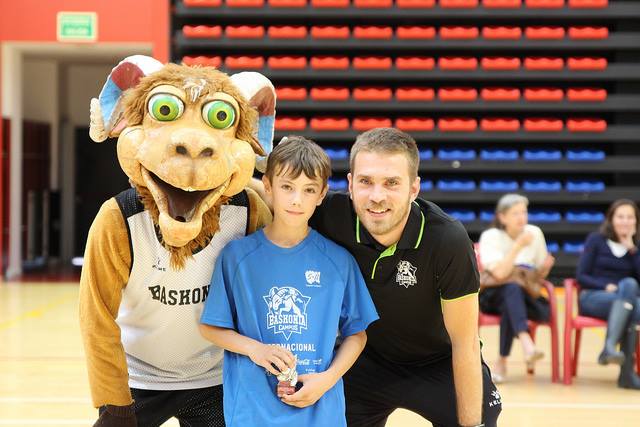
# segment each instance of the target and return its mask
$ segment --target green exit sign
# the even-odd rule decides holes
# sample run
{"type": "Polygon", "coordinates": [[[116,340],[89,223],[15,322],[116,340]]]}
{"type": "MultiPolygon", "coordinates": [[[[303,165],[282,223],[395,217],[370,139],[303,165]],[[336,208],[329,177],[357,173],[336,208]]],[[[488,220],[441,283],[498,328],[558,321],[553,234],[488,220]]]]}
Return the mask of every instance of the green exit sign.
{"type": "Polygon", "coordinates": [[[64,42],[92,42],[97,40],[97,14],[94,12],[57,12],[57,40],[64,42]]]}

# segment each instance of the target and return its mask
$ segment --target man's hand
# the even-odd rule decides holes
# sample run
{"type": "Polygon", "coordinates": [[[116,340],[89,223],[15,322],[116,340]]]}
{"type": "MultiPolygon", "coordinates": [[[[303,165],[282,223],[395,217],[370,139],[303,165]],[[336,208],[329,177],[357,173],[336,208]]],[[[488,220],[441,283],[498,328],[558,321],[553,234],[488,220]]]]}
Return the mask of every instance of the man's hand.
{"type": "Polygon", "coordinates": [[[547,271],[551,269],[555,263],[555,258],[550,254],[549,253],[543,262],[542,267],[543,270],[547,271]]]}
{"type": "Polygon", "coordinates": [[[336,382],[325,372],[321,373],[314,373],[301,375],[298,377],[298,381],[303,384],[302,388],[295,393],[290,395],[285,395],[280,399],[286,404],[300,408],[303,408],[315,404],[336,382]]]}
{"type": "Polygon", "coordinates": [[[610,283],[606,285],[605,290],[605,291],[609,293],[613,293],[617,292],[618,288],[618,287],[616,284],[610,283]]]}
{"type": "Polygon", "coordinates": [[[263,367],[272,374],[277,375],[285,371],[289,368],[294,370],[296,362],[293,354],[288,350],[282,347],[275,345],[269,345],[260,343],[256,343],[251,349],[248,354],[249,358],[256,364],[263,367]]]}
{"type": "Polygon", "coordinates": [[[93,427],[137,427],[137,421],[133,404],[126,406],[122,406],[106,405],[102,411],[98,419],[94,424],[93,427]]]}

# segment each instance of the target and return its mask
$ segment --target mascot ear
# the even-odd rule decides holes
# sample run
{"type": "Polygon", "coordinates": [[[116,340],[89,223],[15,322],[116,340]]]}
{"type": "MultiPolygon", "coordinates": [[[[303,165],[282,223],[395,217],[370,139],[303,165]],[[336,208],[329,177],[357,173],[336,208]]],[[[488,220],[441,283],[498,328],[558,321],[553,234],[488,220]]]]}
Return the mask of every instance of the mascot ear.
{"type": "Polygon", "coordinates": [[[271,81],[262,74],[255,72],[241,72],[230,77],[233,82],[249,102],[251,106],[257,110],[259,114],[258,133],[258,141],[261,147],[254,147],[254,151],[258,154],[256,161],[256,169],[263,173],[266,166],[266,156],[272,151],[275,119],[276,93],[271,81]]]}
{"type": "Polygon", "coordinates": [[[90,111],[90,138],[96,142],[102,142],[109,137],[117,137],[127,124],[123,114],[122,96],[127,89],[134,87],[138,84],[141,78],[162,68],[163,64],[155,59],[147,56],[135,55],[126,58],[113,68],[98,97],[91,100],[90,111]]]}

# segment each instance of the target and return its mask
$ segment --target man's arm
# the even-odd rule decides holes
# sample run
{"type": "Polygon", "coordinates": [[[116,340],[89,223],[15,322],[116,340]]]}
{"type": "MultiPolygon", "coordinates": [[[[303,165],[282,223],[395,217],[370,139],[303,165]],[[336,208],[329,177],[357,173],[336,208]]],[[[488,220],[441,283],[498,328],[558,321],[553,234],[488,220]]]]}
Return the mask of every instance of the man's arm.
{"type": "Polygon", "coordinates": [[[329,368],[325,371],[321,373],[305,374],[298,377],[299,382],[303,383],[303,387],[298,391],[291,395],[284,395],[282,398],[283,402],[293,406],[303,408],[314,404],[330,389],[335,385],[338,381],[349,369],[353,365],[364,348],[367,339],[365,331],[361,331],[345,338],[338,349],[336,355],[329,368]]]}
{"type": "Polygon", "coordinates": [[[477,321],[479,311],[477,293],[473,293],[459,298],[450,300],[442,299],[442,307],[444,322],[452,344],[452,360],[457,402],[458,420],[461,426],[476,426],[482,423],[482,405],[483,393],[480,348],[477,321]]]}

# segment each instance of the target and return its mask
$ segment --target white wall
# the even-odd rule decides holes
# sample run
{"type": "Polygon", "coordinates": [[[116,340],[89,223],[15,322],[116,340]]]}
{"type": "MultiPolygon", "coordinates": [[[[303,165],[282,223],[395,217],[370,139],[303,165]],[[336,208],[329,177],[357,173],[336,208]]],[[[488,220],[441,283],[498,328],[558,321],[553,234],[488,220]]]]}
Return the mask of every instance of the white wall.
{"type": "Polygon", "coordinates": [[[67,103],[66,118],[70,121],[73,126],[89,126],[89,107],[91,98],[98,96],[108,76],[112,69],[117,63],[112,64],[98,65],[69,65],[66,69],[67,90],[66,97],[67,103]]]}
{"type": "Polygon", "coordinates": [[[23,84],[24,90],[23,95],[24,99],[23,104],[23,116],[24,120],[43,122],[51,124],[58,121],[58,97],[57,90],[58,84],[57,65],[55,61],[51,60],[25,58],[23,65],[23,84]]]}

